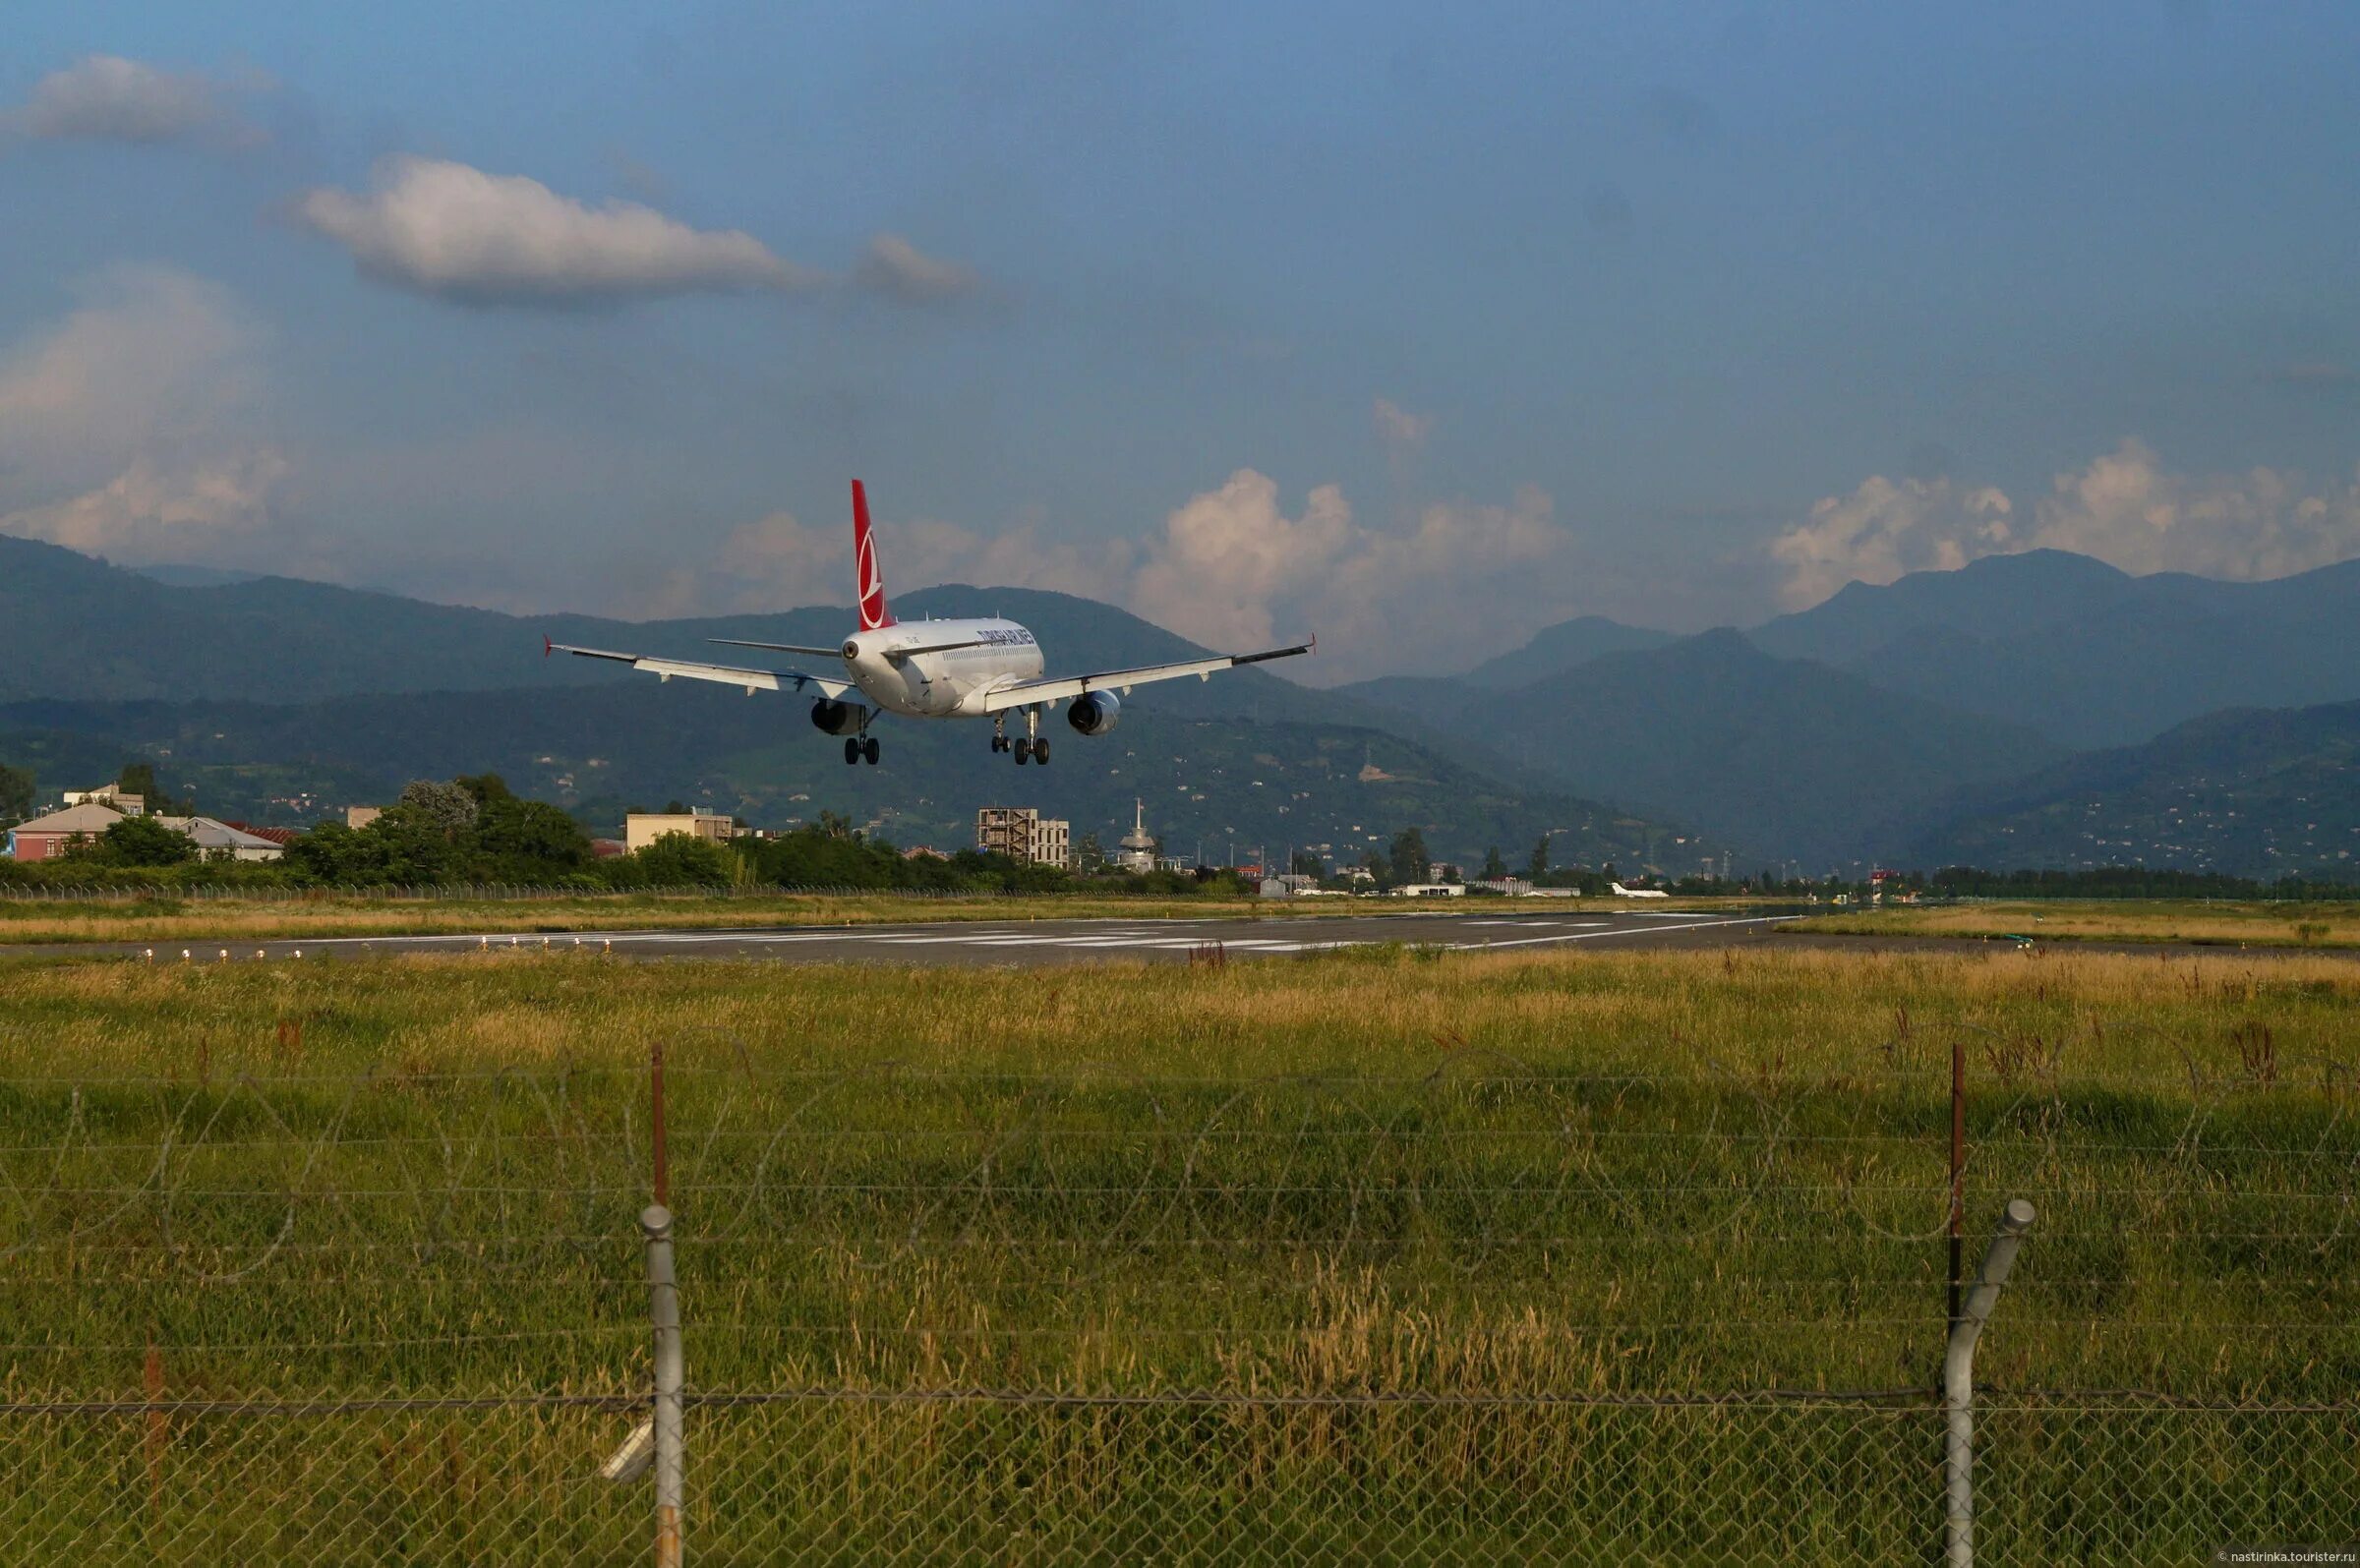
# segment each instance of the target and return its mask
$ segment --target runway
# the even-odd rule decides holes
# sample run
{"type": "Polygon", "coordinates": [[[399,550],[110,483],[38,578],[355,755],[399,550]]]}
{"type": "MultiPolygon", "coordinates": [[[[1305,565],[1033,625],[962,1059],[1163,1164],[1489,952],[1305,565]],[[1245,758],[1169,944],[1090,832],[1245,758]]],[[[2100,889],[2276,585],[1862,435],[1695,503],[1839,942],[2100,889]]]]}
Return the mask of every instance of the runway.
{"type": "Polygon", "coordinates": [[[25,957],[108,957],[162,963],[263,962],[412,954],[549,953],[642,960],[690,958],[812,962],[1041,965],[1114,959],[1184,962],[1286,957],[1387,944],[1456,951],[1528,951],[1595,945],[1614,949],[1718,947],[1762,940],[1795,915],[1734,915],[1689,911],[1568,910],[1551,913],[1455,915],[1430,912],[1334,916],[912,922],[856,926],[684,928],[558,933],[505,929],[411,936],[249,941],[182,940],[156,944],[81,944],[0,949],[25,957]]]}

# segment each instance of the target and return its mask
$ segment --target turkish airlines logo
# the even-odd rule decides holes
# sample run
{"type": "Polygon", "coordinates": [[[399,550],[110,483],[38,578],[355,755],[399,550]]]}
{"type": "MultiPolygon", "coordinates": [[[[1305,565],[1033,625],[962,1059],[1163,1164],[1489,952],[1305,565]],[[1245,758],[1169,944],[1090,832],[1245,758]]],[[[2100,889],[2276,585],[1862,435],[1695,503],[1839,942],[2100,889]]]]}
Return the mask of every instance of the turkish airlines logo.
{"type": "Polygon", "coordinates": [[[857,567],[859,583],[859,603],[862,629],[876,629],[885,623],[885,604],[881,581],[875,561],[873,538],[864,532],[857,542],[857,567]]]}

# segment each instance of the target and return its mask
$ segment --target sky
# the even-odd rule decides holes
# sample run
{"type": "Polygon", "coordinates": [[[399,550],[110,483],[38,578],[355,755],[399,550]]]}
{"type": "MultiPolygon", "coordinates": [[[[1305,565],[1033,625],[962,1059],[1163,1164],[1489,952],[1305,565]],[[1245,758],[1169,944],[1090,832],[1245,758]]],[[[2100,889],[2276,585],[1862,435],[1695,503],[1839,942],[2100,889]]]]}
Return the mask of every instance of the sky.
{"type": "Polygon", "coordinates": [[[2269,578],[2360,554],[2360,9],[2343,4],[1826,5],[789,5],[78,4],[14,7],[0,102],[0,528],[122,561],[277,571],[518,611],[569,609],[650,617],[850,602],[849,477],[870,487],[887,585],[1012,584],[1091,594],[1222,648],[1320,634],[1315,681],[1463,668],[1575,613],[1692,631],[1803,609],[1842,587],[2034,547],[2077,549],[2133,571],[2269,578]]]}

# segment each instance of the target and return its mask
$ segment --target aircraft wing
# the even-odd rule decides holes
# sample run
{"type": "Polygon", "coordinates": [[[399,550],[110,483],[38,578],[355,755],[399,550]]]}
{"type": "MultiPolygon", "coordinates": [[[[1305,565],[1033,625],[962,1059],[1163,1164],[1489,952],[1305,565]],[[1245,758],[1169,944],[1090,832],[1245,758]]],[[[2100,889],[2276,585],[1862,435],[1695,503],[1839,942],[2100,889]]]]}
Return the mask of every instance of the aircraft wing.
{"type": "Polygon", "coordinates": [[[852,688],[850,680],[817,676],[794,670],[770,670],[672,660],[625,653],[556,644],[545,638],[545,654],[557,652],[628,664],[632,668],[656,674],[665,682],[676,676],[738,686],[750,694],[763,690],[797,691],[811,687],[831,699],[839,699],[852,688]]]}
{"type": "Polygon", "coordinates": [[[982,710],[988,713],[1068,699],[1092,690],[1128,691],[1132,686],[1193,675],[1205,680],[1221,669],[1309,653],[1316,647],[1316,637],[1304,644],[1245,655],[1210,657],[1199,660],[1076,676],[1034,680],[994,690],[983,699],[982,710]]]}

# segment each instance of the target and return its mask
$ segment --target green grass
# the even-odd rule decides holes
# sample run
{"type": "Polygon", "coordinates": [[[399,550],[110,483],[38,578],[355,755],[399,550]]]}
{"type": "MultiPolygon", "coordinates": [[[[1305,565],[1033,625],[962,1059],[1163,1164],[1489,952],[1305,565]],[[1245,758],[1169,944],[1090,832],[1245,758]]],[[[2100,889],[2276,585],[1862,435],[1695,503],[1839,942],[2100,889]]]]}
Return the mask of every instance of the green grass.
{"type": "MultiPolygon", "coordinates": [[[[1938,1417],[1921,1398],[1866,1406],[1836,1395],[1931,1387],[1940,1362],[1948,1052],[1964,1040],[1972,1074],[1971,1256],[2005,1197],[2030,1196],[2041,1215],[1983,1348],[1982,1378],[2010,1390],[2154,1389],[2198,1402],[2325,1406],[2306,1416],[2002,1400],[1994,1417],[1988,1538],[1997,1560],[2197,1561],[2229,1539],[2343,1539],[2360,1532],[2354,1085],[2360,970],[2340,958],[1811,953],[1467,956],[1371,951],[1220,969],[917,970],[481,958],[164,969],[111,965],[0,968],[0,1291],[13,1399],[139,1398],[151,1342],[170,1397],[639,1392],[647,1369],[636,1210],[647,1200],[647,1055],[665,1046],[690,1381],[709,1394],[826,1388],[857,1400],[701,1408],[693,1414],[699,1560],[912,1555],[1050,1561],[1070,1555],[1894,1560],[1938,1535],[1938,1417]],[[1118,1403],[873,1402],[914,1390],[1014,1390],[1118,1403]],[[1824,1400],[1726,1407],[1677,1400],[1778,1389],[1824,1400]]],[[[84,1554],[382,1560],[397,1537],[415,1560],[635,1557],[645,1506],[589,1479],[627,1418],[571,1408],[287,1417],[11,1417],[0,1540],[79,1540],[84,1554]]]]}

